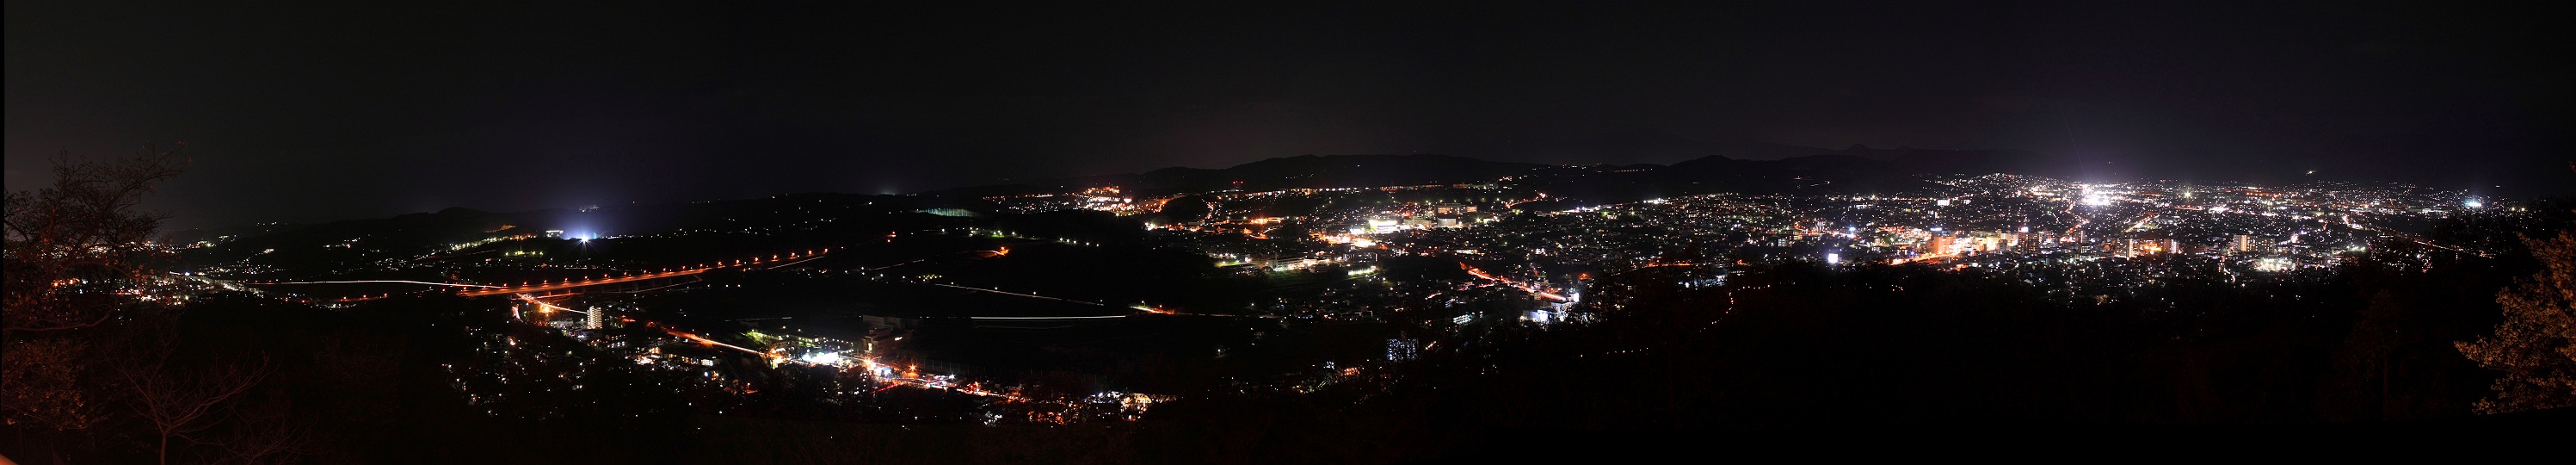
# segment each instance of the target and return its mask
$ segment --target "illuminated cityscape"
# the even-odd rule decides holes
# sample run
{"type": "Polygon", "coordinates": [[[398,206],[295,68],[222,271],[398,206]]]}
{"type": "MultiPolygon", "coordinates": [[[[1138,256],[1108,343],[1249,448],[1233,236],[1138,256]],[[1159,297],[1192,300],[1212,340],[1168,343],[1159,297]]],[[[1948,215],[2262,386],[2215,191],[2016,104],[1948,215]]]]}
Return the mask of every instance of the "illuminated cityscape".
{"type": "MultiPolygon", "coordinates": [[[[2169,181],[2080,183],[2032,175],[1923,175],[1920,190],[1875,194],[1713,193],[1609,203],[1547,192],[1527,178],[1400,186],[1173,192],[1138,199],[1117,185],[1048,194],[955,199],[908,196],[790,196],[722,202],[724,226],[621,231],[590,238],[516,234],[522,226],[474,227],[446,243],[370,248],[372,235],[328,240],[306,255],[235,237],[210,238],[180,248],[198,264],[179,271],[210,294],[244,294],[362,312],[374,301],[454,296],[460,306],[507,317],[475,323],[476,358],[442,366],[471,404],[491,415],[557,416],[561,407],[512,401],[588,387],[600,370],[632,370],[658,388],[678,391],[691,411],[717,415],[760,408],[770,392],[793,390],[834,417],[999,424],[1068,424],[1149,419],[1150,406],[1216,391],[1303,393],[1350,382],[1388,387],[1418,358],[1474,355],[1473,343],[1502,327],[1546,330],[1585,326],[1626,312],[1640,286],[1737,290],[1729,278],[1781,267],[1819,266],[1831,273],[1900,266],[2009,279],[2065,303],[2102,307],[2158,297],[2175,282],[2208,281],[2239,288],[2292,289],[2326,279],[2347,263],[2366,258],[2421,263],[2497,254],[2472,244],[2447,245],[2405,232],[2447,220],[2528,216],[2520,202],[2483,203],[2465,193],[2398,184],[2198,185],[2169,181]],[[1348,331],[1382,335],[1292,342],[1346,346],[1264,353],[1250,370],[1206,379],[1177,379],[1138,370],[1139,361],[1225,363],[1282,334],[1348,331]],[[1008,352],[1016,339],[1116,339],[1196,331],[1203,337],[1096,346],[1075,354],[1008,352]],[[1194,292],[1092,274],[1142,272],[1209,286],[1258,283],[1250,292],[1194,292]],[[673,245],[699,242],[787,252],[670,261],[673,245]],[[901,396],[955,397],[941,408],[906,404],[901,396]],[[1180,204],[1204,205],[1202,214],[1170,215],[1180,204]],[[1150,259],[1159,270],[1103,263],[1150,259]]],[[[637,206],[580,212],[577,223],[671,207],[637,206]]],[[[501,222],[505,216],[453,211],[439,215],[501,222]]],[[[1590,168],[1567,166],[1541,169],[1579,177],[1590,168]]]]}
{"type": "Polygon", "coordinates": [[[2520,4],[1475,2],[956,5],[846,2],[304,4],[9,2],[5,308],[0,315],[0,464],[1571,463],[1720,462],[1783,449],[1931,457],[1905,442],[2019,451],[2103,442],[2207,456],[2510,450],[2576,423],[2576,122],[2562,15],[2520,4]]]}

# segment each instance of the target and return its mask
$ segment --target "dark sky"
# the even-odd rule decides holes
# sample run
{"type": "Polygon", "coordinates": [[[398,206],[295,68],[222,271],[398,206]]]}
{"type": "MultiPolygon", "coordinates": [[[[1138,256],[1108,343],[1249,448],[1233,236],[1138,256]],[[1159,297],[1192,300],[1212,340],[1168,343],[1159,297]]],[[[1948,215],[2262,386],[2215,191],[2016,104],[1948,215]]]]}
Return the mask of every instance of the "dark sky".
{"type": "Polygon", "coordinates": [[[501,210],[757,196],[796,191],[906,192],[1015,178],[1131,172],[1172,165],[1215,167],[1297,154],[1436,153],[1543,162],[1675,162],[1542,150],[1608,134],[1825,146],[2025,149],[2102,165],[2103,175],[2280,181],[2315,168],[2323,176],[2397,180],[2521,196],[2571,194],[2568,14],[2488,5],[2232,2],[2228,4],[1819,4],[1804,2],[1680,9],[1607,2],[1554,6],[1415,3],[1356,7],[1260,6],[1032,9],[1014,2],[951,10],[763,5],[582,6],[545,2],[402,10],[339,4],[297,6],[204,4],[143,8],[88,2],[7,2],[6,183],[19,190],[44,182],[44,158],[56,153],[119,154],[150,140],[187,140],[197,165],[154,203],[183,227],[263,221],[317,221],[461,207],[501,210]]]}

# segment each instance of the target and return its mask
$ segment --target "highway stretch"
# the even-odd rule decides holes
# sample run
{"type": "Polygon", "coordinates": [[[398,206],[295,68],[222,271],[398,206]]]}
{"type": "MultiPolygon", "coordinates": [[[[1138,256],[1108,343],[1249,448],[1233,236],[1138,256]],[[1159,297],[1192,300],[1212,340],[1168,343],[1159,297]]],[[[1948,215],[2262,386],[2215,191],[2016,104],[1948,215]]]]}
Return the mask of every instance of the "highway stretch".
{"type": "MultiPolygon", "coordinates": [[[[545,293],[583,288],[689,276],[725,268],[769,269],[790,266],[821,258],[835,250],[827,248],[794,253],[781,254],[702,264],[697,266],[653,272],[629,272],[625,274],[587,278],[578,280],[524,282],[511,284],[453,283],[399,280],[298,281],[294,282],[247,282],[242,284],[255,285],[288,285],[366,283],[391,283],[414,284],[459,288],[458,295],[474,297],[531,293],[545,293]]],[[[366,298],[340,300],[372,300],[366,298]]]]}

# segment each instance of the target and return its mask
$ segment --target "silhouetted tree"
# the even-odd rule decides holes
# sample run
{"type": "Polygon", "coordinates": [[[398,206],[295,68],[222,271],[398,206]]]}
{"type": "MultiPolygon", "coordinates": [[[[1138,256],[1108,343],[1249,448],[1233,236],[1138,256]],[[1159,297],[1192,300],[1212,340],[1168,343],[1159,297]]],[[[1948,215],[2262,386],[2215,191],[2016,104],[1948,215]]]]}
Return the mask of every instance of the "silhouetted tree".
{"type": "Polygon", "coordinates": [[[2504,317],[2491,334],[2472,342],[2457,342],[2458,350],[2484,367],[2505,372],[2492,386],[2496,395],[2475,404],[2480,413],[2505,413],[2530,410],[2576,407],[2576,232],[2562,231],[2553,239],[2524,239],[2535,257],[2541,261],[2546,269],[2497,294],[2496,301],[2502,306],[2504,317]]]}
{"type": "Polygon", "coordinates": [[[5,247],[5,305],[0,305],[0,407],[10,425],[31,424],[57,432],[84,431],[102,424],[112,413],[100,374],[91,372],[92,364],[105,349],[85,331],[148,307],[131,291],[157,276],[153,266],[170,255],[150,242],[161,218],[134,209],[156,184],[179,174],[188,162],[176,152],[149,145],[130,157],[99,160],[65,154],[53,160],[53,184],[37,190],[10,192],[5,199],[5,247]]]}
{"type": "Polygon", "coordinates": [[[262,464],[291,462],[304,455],[310,454],[319,436],[312,421],[292,409],[292,402],[283,392],[272,390],[267,395],[255,401],[243,403],[231,411],[231,426],[220,440],[205,442],[220,449],[220,453],[212,463],[262,464]]]}
{"type": "Polygon", "coordinates": [[[5,330],[13,337],[20,333],[86,328],[107,322],[131,297],[115,290],[146,280],[154,274],[152,266],[169,253],[150,242],[162,218],[134,210],[145,195],[154,191],[155,184],[178,175],[187,162],[173,151],[149,146],[130,158],[101,161],[63,155],[53,161],[54,185],[34,191],[10,192],[6,198],[6,265],[5,330]]]}
{"type": "Polygon", "coordinates": [[[253,363],[213,363],[201,366],[171,363],[178,345],[173,332],[165,330],[153,333],[157,340],[140,344],[140,354],[133,359],[111,365],[124,386],[131,390],[131,406],[135,413],[147,422],[157,436],[156,453],[161,463],[167,463],[171,440],[175,438],[193,442],[201,441],[188,435],[210,428],[233,414],[231,400],[255,386],[274,370],[265,358],[253,363]]]}

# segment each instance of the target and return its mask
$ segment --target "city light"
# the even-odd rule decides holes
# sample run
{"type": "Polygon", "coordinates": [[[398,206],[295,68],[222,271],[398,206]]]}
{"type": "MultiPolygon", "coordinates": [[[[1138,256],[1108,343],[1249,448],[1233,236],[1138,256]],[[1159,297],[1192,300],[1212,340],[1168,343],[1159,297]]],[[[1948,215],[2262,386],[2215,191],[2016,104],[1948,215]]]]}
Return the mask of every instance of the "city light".
{"type": "Polygon", "coordinates": [[[806,363],[818,365],[840,365],[845,362],[843,356],[836,352],[819,352],[806,355],[801,359],[806,363]]]}
{"type": "MultiPolygon", "coordinates": [[[[1034,304],[1007,314],[959,315],[959,324],[989,330],[1072,333],[1144,320],[1172,324],[1196,321],[1383,323],[1390,318],[1450,321],[1389,349],[1385,362],[1410,360],[1488,328],[1579,328],[1622,315],[1637,283],[1675,284],[1736,306],[1740,294],[1772,284],[1731,278],[1795,260],[1917,267],[1934,272],[1976,272],[2042,289],[2072,289],[2043,295],[2056,302],[2108,305],[2184,273],[2208,272],[2237,284],[2310,278],[2307,272],[2368,251],[2373,240],[2404,239],[2436,250],[2481,253],[2388,232],[2389,223],[2473,213],[2491,199],[2413,188],[2210,188],[2146,182],[2081,185],[2037,176],[1934,177],[1934,194],[1708,194],[1503,214],[1493,212],[1536,194],[1488,192],[1492,187],[1408,186],[1353,190],[1227,191],[1203,217],[1166,219],[1144,232],[1151,244],[1217,262],[1209,276],[1235,280],[1300,282],[1301,292],[1181,311],[1118,294],[1119,285],[1079,271],[1053,270],[1040,279],[1013,281],[963,264],[997,268],[1050,259],[1056,247],[1101,247],[1077,236],[975,228],[924,230],[972,240],[949,249],[894,259],[869,256],[850,264],[810,266],[836,249],[804,248],[704,261],[605,265],[578,255],[516,246],[521,239],[477,239],[437,248],[439,255],[491,252],[483,263],[526,265],[523,282],[485,283],[451,273],[453,281],[246,281],[282,291],[341,285],[411,285],[468,297],[516,295],[509,321],[548,328],[644,369],[683,372],[715,392],[746,396],[767,389],[750,370],[841,368],[856,376],[831,390],[858,396],[906,388],[991,399],[996,406],[1039,404],[1096,408],[1128,421],[1165,398],[1105,392],[1078,399],[1029,398],[1007,375],[980,374],[941,359],[944,341],[978,338],[901,322],[869,322],[853,333],[822,338],[794,317],[764,318],[749,332],[665,325],[654,314],[679,310],[614,306],[658,306],[631,296],[668,289],[757,295],[811,280],[879,292],[933,292],[932,302],[958,301],[967,312],[1034,304]],[[1432,200],[1346,202],[1333,196],[1416,190],[1432,200]],[[1393,258],[1454,261],[1459,272],[1425,273],[1393,258]],[[620,324],[654,327],[655,337],[614,331],[620,324]],[[738,270],[715,283],[701,275],[715,270],[738,270]],[[1308,205],[1308,210],[1280,210],[1279,204],[1308,205]]],[[[1073,209],[1137,215],[1113,202],[1068,195],[1026,197],[1018,213],[1073,209]]],[[[1338,360],[1322,370],[1332,382],[1355,382],[1390,369],[1338,360]]],[[[1259,344],[1263,328],[1208,355],[1221,358],[1259,344]]],[[[393,296],[370,292],[317,301],[346,307],[393,296]]],[[[1056,412],[1016,419],[1036,424],[1070,424],[1080,415],[1056,412]]],[[[1311,393],[1311,380],[1281,379],[1272,387],[1311,393]]],[[[872,247],[896,234],[863,236],[872,247]]],[[[577,232],[565,238],[589,244],[594,237],[577,232]]],[[[431,255],[418,270],[444,267],[431,255]]],[[[1098,263],[1102,271],[1132,264],[1098,263]]]]}
{"type": "Polygon", "coordinates": [[[1703,5],[1699,2],[1173,8],[1017,8],[949,3],[660,8],[656,5],[328,6],[232,2],[175,10],[29,0],[10,10],[10,168],[0,464],[41,463],[1587,463],[1759,461],[1766,436],[1812,435],[1846,444],[1798,448],[1812,459],[1931,443],[2019,452],[2063,436],[2142,442],[2061,456],[2106,458],[2189,447],[2244,458],[2201,437],[2242,437],[2296,457],[2429,445],[2466,460],[2507,449],[2576,405],[2567,314],[2576,290],[2576,202],[2557,113],[2566,15],[2539,2],[2462,5],[1985,3],[1703,5]],[[2310,447],[2280,438],[2357,433],[2391,439],[2310,447]],[[184,153],[156,148],[153,134],[212,143],[184,153]]]}

